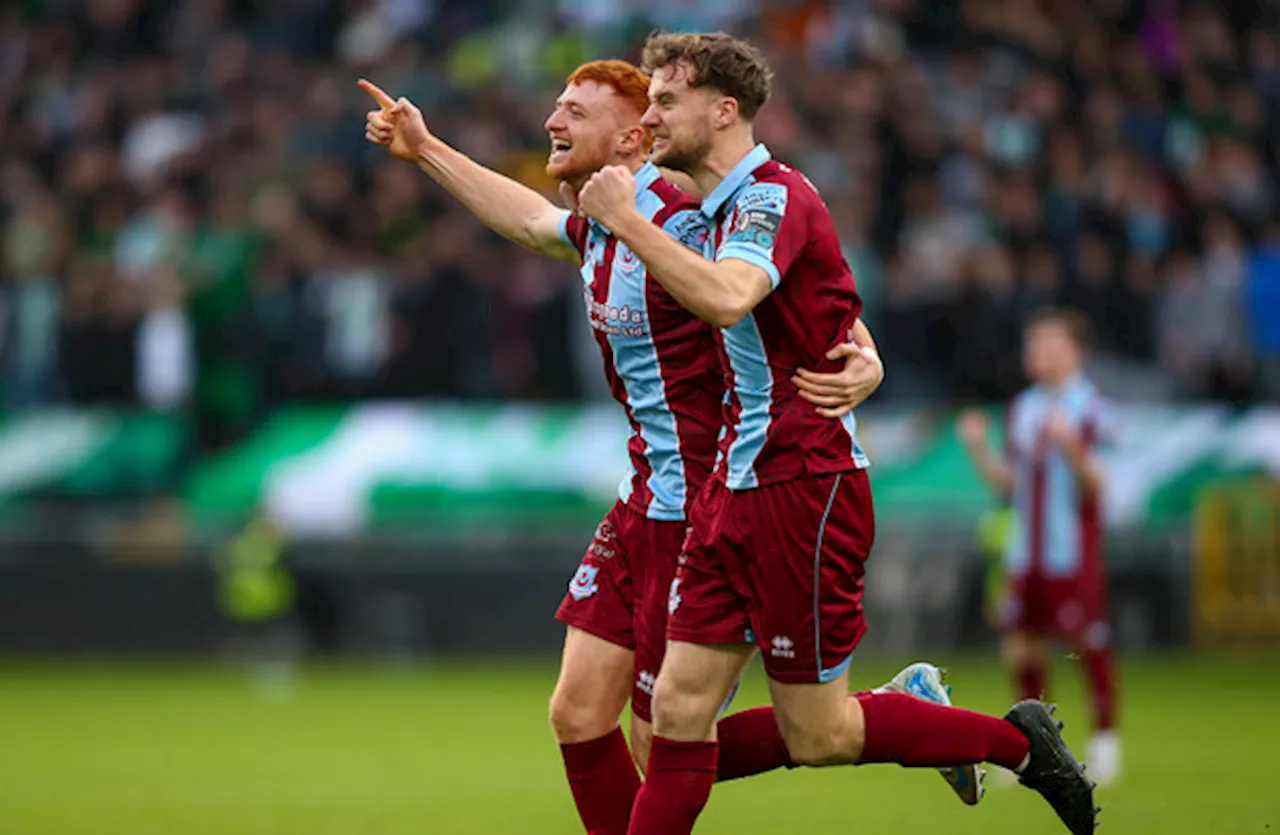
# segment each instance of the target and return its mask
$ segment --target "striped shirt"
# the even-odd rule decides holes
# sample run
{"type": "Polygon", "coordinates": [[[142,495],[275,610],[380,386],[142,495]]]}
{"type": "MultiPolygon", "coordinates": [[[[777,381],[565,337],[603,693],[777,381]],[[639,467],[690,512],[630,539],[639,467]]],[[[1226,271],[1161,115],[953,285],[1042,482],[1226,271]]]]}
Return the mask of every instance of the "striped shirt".
{"type": "Polygon", "coordinates": [[[1075,429],[1091,452],[1109,437],[1104,401],[1092,383],[1080,375],[1059,389],[1036,385],[1022,392],[1011,405],[1007,418],[1006,451],[1013,473],[1014,530],[1006,551],[1006,566],[1010,573],[1019,576],[1032,573],[1047,577],[1074,577],[1100,568],[1102,529],[1098,496],[1084,494],[1068,457],[1046,439],[1046,419],[1057,413],[1075,429]]]}
{"type": "Polygon", "coordinates": [[[738,491],[774,482],[863,468],[869,463],[856,438],[856,419],[851,412],[839,420],[823,419],[790,382],[797,367],[826,372],[839,371],[844,364],[825,359],[826,352],[842,341],[863,308],[851,271],[844,257],[828,210],[810,181],[796,170],[774,161],[764,145],[756,145],[702,203],[701,210],[711,225],[706,256],[716,261],[739,259],[760,267],[769,277],[774,290],[746,317],[715,335],[725,359],[728,390],[720,455],[727,486],[738,491]]]}
{"type": "MultiPolygon", "coordinates": [[[[613,397],[624,407],[630,426],[629,450],[630,468],[619,489],[619,498],[650,519],[682,521],[695,494],[713,467],[725,385],[711,327],[680,306],[648,272],[636,255],[599,223],[567,213],[560,234],[582,257],[581,273],[586,311],[603,359],[605,372],[613,397]]],[[[642,215],[700,254],[708,231],[695,200],[662,179],[656,166],[647,163],[636,174],[636,206],[642,215]]]]}

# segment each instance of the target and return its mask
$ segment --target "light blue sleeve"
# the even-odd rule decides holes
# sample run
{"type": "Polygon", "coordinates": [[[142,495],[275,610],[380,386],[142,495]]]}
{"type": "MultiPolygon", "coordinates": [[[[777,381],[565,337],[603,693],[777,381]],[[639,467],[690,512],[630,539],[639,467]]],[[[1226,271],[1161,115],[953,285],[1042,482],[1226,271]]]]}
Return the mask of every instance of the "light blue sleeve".
{"type": "Polygon", "coordinates": [[[728,221],[731,225],[725,235],[714,260],[738,259],[759,267],[769,276],[772,287],[776,289],[780,285],[782,275],[790,265],[799,249],[798,242],[787,239],[795,236],[794,223],[784,228],[788,209],[788,186],[775,182],[749,184],[736,198],[728,221]]]}

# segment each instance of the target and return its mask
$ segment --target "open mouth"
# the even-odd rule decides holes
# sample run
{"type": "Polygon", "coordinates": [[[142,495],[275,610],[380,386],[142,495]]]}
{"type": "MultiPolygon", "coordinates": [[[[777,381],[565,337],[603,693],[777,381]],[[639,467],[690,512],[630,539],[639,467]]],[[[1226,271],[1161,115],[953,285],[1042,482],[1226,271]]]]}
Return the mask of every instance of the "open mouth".
{"type": "Polygon", "coordinates": [[[562,159],[567,156],[572,147],[572,142],[567,139],[551,137],[551,149],[550,156],[551,160],[562,159]]]}

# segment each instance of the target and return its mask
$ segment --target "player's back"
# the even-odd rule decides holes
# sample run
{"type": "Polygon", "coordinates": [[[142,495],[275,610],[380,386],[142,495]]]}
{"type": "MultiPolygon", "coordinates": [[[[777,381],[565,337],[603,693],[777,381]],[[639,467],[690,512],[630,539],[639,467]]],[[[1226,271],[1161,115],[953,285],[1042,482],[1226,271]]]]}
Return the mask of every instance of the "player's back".
{"type": "Polygon", "coordinates": [[[1017,573],[1033,567],[1050,577],[1076,575],[1086,564],[1100,559],[1101,523],[1098,496],[1082,491],[1076,474],[1065,453],[1047,440],[1046,422],[1055,416],[1069,423],[1089,450],[1099,445],[1106,433],[1104,401],[1095,386],[1084,376],[1078,376],[1059,389],[1036,384],[1020,393],[1009,407],[1006,430],[1006,452],[1012,468],[1015,529],[1008,546],[1007,561],[1010,569],[1017,573]]]}
{"type": "Polygon", "coordinates": [[[763,146],[757,146],[702,205],[715,220],[712,251],[716,260],[735,258],[759,265],[769,274],[775,290],[741,321],[719,333],[725,355],[730,396],[726,406],[726,434],[721,443],[730,488],[744,489],[776,481],[866,467],[868,462],[855,438],[856,421],[851,413],[838,421],[821,417],[790,381],[797,367],[820,371],[839,371],[839,363],[825,359],[826,352],[845,339],[863,307],[828,210],[811,183],[799,172],[770,158],[763,146]]]}
{"type": "MultiPolygon", "coordinates": [[[[689,504],[714,465],[724,389],[712,328],[679,305],[646,270],[637,256],[599,224],[570,215],[563,236],[582,253],[583,294],[588,317],[604,361],[604,370],[614,397],[625,409],[631,429],[629,448],[631,468],[620,489],[620,498],[652,519],[683,520],[689,504]]],[[[701,252],[708,229],[693,199],[662,179],[649,163],[636,172],[638,211],[678,240],[701,252]]]]}

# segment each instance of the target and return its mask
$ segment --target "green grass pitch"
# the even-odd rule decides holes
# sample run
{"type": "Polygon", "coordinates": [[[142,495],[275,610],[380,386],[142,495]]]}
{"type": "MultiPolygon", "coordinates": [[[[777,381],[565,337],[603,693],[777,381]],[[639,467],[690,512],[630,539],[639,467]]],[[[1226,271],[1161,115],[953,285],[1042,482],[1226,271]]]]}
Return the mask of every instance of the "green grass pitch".
{"type": "MultiPolygon", "coordinates": [[[[9,662],[0,665],[0,833],[7,835],[570,835],[580,832],[545,718],[545,705],[554,677],[555,660],[388,667],[306,667],[289,701],[264,700],[237,668],[189,664],[9,662]]],[[[1133,660],[1123,664],[1123,720],[1127,771],[1121,785],[1102,793],[1103,832],[1121,835],[1240,835],[1280,831],[1280,795],[1273,786],[1276,747],[1280,744],[1280,657],[1214,655],[1133,660]]],[[[967,835],[1064,833],[1040,798],[1018,787],[991,789],[979,809],[962,807],[937,774],[888,766],[779,772],[717,787],[697,832],[709,835],[967,835]]],[[[1009,701],[1001,671],[989,658],[947,659],[958,704],[1001,712],[1009,701]]],[[[1085,741],[1086,719],[1077,672],[1063,662],[1055,678],[1072,745],[1085,741]]],[[[877,685],[899,666],[879,657],[854,664],[854,686],[877,685]]],[[[762,703],[764,691],[757,667],[736,706],[762,703]]]]}

